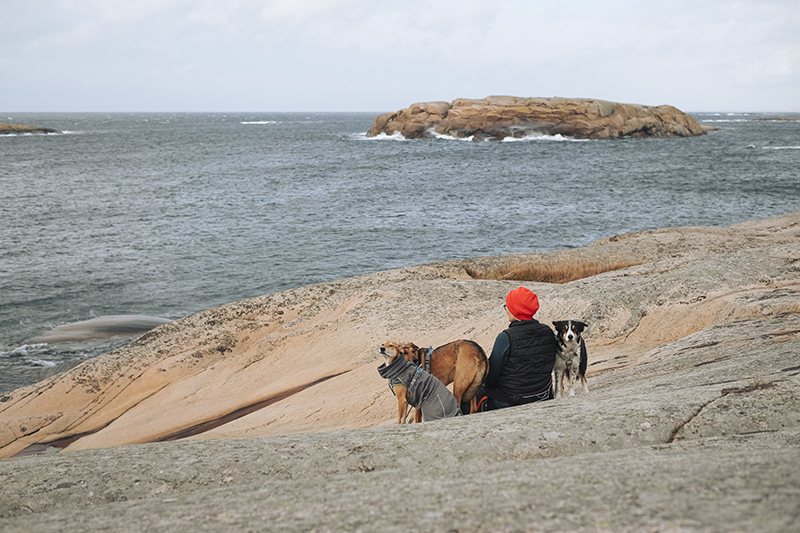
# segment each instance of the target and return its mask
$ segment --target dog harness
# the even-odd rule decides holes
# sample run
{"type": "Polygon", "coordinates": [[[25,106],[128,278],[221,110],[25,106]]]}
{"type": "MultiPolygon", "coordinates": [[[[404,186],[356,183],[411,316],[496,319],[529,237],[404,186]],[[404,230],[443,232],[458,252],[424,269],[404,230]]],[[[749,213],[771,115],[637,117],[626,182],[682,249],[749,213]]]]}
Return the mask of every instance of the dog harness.
{"type": "MultiPolygon", "coordinates": [[[[412,362],[417,365],[419,365],[424,369],[430,371],[430,367],[432,356],[432,352],[434,351],[432,347],[428,347],[425,354],[422,359],[415,355],[412,362]]],[[[420,352],[416,352],[417,354],[420,352]]]]}
{"type": "MultiPolygon", "coordinates": [[[[565,353],[570,356],[565,358],[564,350],[557,350],[557,356],[565,362],[567,366],[571,365],[574,358],[579,355],[581,346],[584,340],[580,339],[580,341],[576,345],[575,349],[565,353]]],[[[566,346],[558,337],[558,342],[561,347],[566,346]]]]}
{"type": "Polygon", "coordinates": [[[407,388],[407,401],[410,400],[411,395],[411,391],[415,385],[418,379],[422,373],[423,368],[418,366],[412,378],[410,383],[407,388]]]}
{"type": "Polygon", "coordinates": [[[460,406],[453,395],[442,382],[419,366],[407,361],[403,356],[398,356],[390,365],[382,364],[377,369],[381,377],[388,380],[390,388],[394,394],[394,387],[400,385],[407,386],[406,399],[409,405],[421,410],[425,421],[462,415],[460,406]]]}

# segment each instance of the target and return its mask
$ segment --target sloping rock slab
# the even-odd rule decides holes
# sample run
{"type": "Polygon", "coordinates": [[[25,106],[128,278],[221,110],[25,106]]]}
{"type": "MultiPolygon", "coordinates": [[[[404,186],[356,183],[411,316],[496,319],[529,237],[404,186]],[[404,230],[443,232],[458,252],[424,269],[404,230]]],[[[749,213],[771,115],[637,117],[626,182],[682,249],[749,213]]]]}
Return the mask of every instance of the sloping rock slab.
{"type": "Polygon", "coordinates": [[[418,103],[393,113],[386,113],[377,117],[367,136],[402,134],[406,138],[420,138],[435,134],[477,140],[501,140],[507,137],[518,138],[534,135],[560,135],[581,139],[612,139],[624,137],[688,137],[702,135],[713,128],[701,126],[693,117],[670,105],[650,106],[635,104],[625,104],[593,99],[559,98],[527,98],[507,96],[490,96],[483,99],[456,99],[452,103],[442,102],[418,103]]]}
{"type": "Polygon", "coordinates": [[[496,334],[506,326],[502,305],[504,295],[520,282],[468,279],[463,266],[467,263],[484,265],[517,259],[531,261],[626,258],[643,264],[562,285],[524,283],[538,294],[542,305],[537,317],[544,323],[571,317],[589,322],[589,389],[625,367],[647,373],[674,342],[688,341],[704,331],[711,351],[759,340],[732,340],[732,321],[800,314],[800,213],[723,228],[674,228],[608,238],[584,249],[423,265],[289,290],[222,306],[159,326],[126,347],[86,361],[64,373],[0,396],[0,458],[54,448],[69,451],[190,438],[205,439],[243,438],[373,427],[391,423],[397,402],[375,369],[380,363],[377,347],[386,340],[411,341],[423,346],[437,346],[459,338],[473,339],[489,353],[496,334]]]}
{"type": "Polygon", "coordinates": [[[396,402],[377,373],[376,344],[390,338],[434,344],[462,337],[473,338],[488,348],[502,324],[502,297],[516,282],[464,279],[463,261],[423,265],[286,291],[220,307],[160,326],[127,347],[86,362],[64,374],[0,397],[0,431],[5,459],[0,460],[0,531],[141,531],[578,531],[793,532],[800,517],[800,238],[800,212],[725,228],[672,228],[608,238],[584,249],[465,261],[483,267],[512,260],[632,258],[646,263],[563,285],[526,284],[540,294],[542,322],[570,316],[589,320],[590,392],[553,401],[422,424],[393,426],[396,402]],[[20,450],[55,451],[67,444],[63,452],[19,456],[20,450]]]}
{"type": "Polygon", "coordinates": [[[800,382],[796,354],[800,348],[800,314],[728,320],[650,353],[646,364],[598,375],[589,394],[431,423],[249,439],[158,443],[0,460],[0,529],[10,531],[68,532],[117,531],[458,531],[462,532],[573,531],[748,531],[775,532],[792,531],[800,514],[800,468],[796,459],[800,441],[800,382]],[[709,341],[725,337],[723,346],[709,341]]]}

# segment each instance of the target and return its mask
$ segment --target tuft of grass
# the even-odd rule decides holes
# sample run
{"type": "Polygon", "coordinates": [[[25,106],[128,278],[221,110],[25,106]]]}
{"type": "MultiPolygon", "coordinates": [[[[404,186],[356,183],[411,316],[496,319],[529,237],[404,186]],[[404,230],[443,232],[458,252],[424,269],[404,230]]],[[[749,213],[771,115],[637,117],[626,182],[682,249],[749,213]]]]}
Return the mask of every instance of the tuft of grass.
{"type": "Polygon", "coordinates": [[[643,264],[639,262],[626,262],[618,261],[601,263],[603,262],[582,260],[576,261],[554,260],[540,263],[528,262],[517,262],[506,265],[502,265],[488,270],[481,270],[470,267],[465,267],[466,272],[475,279],[511,280],[562,284],[592,276],[602,273],[643,264]]]}

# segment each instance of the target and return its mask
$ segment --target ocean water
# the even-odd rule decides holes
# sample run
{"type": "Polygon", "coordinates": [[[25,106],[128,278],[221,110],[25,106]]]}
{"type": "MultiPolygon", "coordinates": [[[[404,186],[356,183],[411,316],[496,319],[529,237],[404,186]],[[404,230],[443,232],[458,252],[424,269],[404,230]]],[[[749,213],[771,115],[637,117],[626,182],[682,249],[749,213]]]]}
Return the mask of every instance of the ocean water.
{"type": "Polygon", "coordinates": [[[377,113],[198,113],[169,114],[45,113],[0,115],[0,122],[52,127],[63,134],[0,136],[0,392],[8,391],[131,341],[130,337],[55,344],[30,344],[25,341],[57,326],[107,315],[148,315],[172,319],[237,300],[309,284],[422,263],[468,257],[581,247],[606,236],[671,226],[723,226],[800,210],[800,122],[771,120],[774,114],[695,113],[700,122],[721,129],[699,138],[578,141],[560,137],[534,137],[507,142],[476,142],[446,138],[410,140],[394,137],[365,138],[377,113]]]}

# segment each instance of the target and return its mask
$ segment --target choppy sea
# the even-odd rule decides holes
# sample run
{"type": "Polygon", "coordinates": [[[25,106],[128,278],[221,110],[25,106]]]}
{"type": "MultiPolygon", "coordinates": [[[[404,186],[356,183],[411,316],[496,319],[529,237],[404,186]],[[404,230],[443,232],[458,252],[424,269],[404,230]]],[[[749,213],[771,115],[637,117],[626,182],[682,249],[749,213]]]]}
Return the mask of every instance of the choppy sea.
{"type": "Polygon", "coordinates": [[[11,390],[130,341],[131,337],[51,344],[25,342],[57,326],[109,315],[146,315],[173,319],[229,302],[299,286],[410,265],[457,258],[581,247],[606,236],[671,226],[723,226],[800,210],[800,123],[765,114],[694,113],[699,122],[721,129],[698,138],[579,141],[561,137],[534,137],[506,142],[476,142],[446,138],[410,140],[394,137],[366,138],[376,113],[72,113],[0,114],[0,122],[55,128],[62,134],[0,136],[0,393],[11,390]]]}

